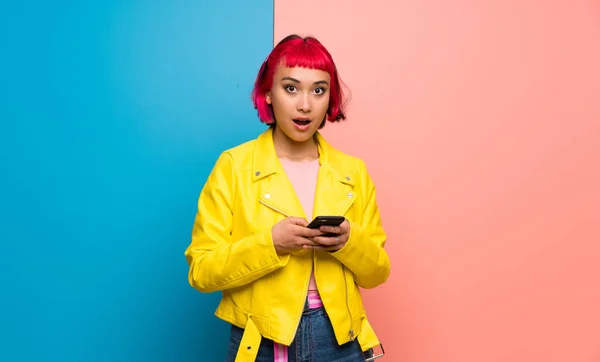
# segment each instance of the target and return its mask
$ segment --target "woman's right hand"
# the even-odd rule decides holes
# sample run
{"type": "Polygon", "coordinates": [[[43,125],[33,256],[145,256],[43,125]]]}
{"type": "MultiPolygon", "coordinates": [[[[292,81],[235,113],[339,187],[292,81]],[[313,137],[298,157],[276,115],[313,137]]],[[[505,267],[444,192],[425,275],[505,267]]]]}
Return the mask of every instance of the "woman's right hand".
{"type": "Polygon", "coordinates": [[[275,249],[278,254],[287,254],[314,246],[319,245],[311,240],[314,237],[324,235],[319,229],[312,229],[305,227],[309,224],[308,221],[302,218],[292,217],[288,217],[275,224],[272,228],[272,236],[275,249]]]}

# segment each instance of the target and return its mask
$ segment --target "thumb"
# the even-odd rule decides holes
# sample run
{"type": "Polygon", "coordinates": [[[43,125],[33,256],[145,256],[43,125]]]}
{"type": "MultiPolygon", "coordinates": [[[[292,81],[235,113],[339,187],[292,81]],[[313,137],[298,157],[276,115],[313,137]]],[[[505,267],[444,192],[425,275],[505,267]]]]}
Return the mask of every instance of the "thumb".
{"type": "Polygon", "coordinates": [[[308,221],[306,219],[297,217],[289,217],[288,219],[290,223],[296,225],[304,227],[308,225],[308,221]]]}

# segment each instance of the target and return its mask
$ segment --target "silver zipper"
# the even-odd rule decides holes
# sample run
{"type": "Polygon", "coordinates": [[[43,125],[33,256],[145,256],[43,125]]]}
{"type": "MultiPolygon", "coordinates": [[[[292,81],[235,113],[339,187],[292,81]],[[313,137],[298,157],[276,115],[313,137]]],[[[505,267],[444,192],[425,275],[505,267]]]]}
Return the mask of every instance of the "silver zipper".
{"type": "Polygon", "coordinates": [[[303,297],[299,313],[297,315],[297,319],[296,326],[295,330],[297,330],[299,326],[299,324],[301,320],[305,304],[307,301],[308,287],[310,279],[310,272],[305,282],[305,284],[303,290],[303,297]]]}
{"type": "Polygon", "coordinates": [[[354,338],[354,333],[352,325],[352,320],[353,322],[351,310],[349,304],[349,294],[347,276],[346,270],[345,266],[342,265],[342,269],[344,276],[345,287],[346,297],[346,305],[349,316],[349,322],[350,326],[348,334],[349,334],[349,341],[354,341],[355,337],[354,338]]]}
{"type": "MultiPolygon", "coordinates": [[[[351,310],[349,304],[349,294],[347,276],[346,269],[342,264],[342,269],[344,277],[345,288],[346,298],[346,305],[349,317],[349,322],[350,326],[348,334],[349,336],[349,341],[354,341],[355,337],[352,325],[352,315],[351,310]]],[[[309,282],[310,278],[310,273],[309,276],[305,283],[303,303],[301,304],[301,308],[298,317],[296,325],[296,329],[297,329],[301,319],[302,313],[306,300],[306,296],[309,282]]],[[[287,213],[260,199],[259,198],[259,202],[267,207],[284,215],[284,216],[289,217],[287,213]]],[[[314,251],[311,251],[313,259],[313,268],[314,266],[314,251]]]]}
{"type": "MultiPolygon", "coordinates": [[[[306,301],[308,290],[308,286],[310,279],[310,272],[305,282],[303,297],[299,313],[298,314],[296,325],[296,330],[297,330],[300,322],[306,301]]],[[[287,217],[289,217],[289,215],[281,210],[264,201],[261,199],[259,199],[259,202],[267,207],[271,208],[271,209],[280,213],[287,217]]],[[[314,258],[314,251],[310,250],[313,255],[314,258]]]]}

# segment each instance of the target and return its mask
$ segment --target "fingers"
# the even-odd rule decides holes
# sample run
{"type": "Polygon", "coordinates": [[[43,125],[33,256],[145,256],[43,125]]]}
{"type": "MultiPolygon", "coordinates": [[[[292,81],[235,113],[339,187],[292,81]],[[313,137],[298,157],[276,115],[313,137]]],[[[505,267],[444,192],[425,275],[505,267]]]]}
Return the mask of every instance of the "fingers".
{"type": "Polygon", "coordinates": [[[318,229],[307,228],[308,223],[305,219],[299,218],[289,218],[291,223],[294,225],[292,230],[292,234],[305,237],[310,238],[324,234],[318,229]]]}
{"type": "Polygon", "coordinates": [[[349,230],[349,222],[345,221],[339,226],[321,226],[320,229],[323,233],[327,233],[338,234],[342,235],[343,234],[347,234],[349,230]]]}
{"type": "Polygon", "coordinates": [[[343,243],[347,240],[345,235],[334,235],[332,236],[321,236],[313,237],[312,240],[319,245],[324,246],[335,246],[343,243]]]}
{"type": "Polygon", "coordinates": [[[349,237],[350,225],[346,219],[341,225],[337,226],[322,226],[318,229],[324,234],[319,236],[313,237],[312,240],[319,244],[319,245],[327,250],[330,248],[335,248],[346,243],[349,237]]]}
{"type": "Polygon", "coordinates": [[[303,237],[298,237],[296,242],[298,246],[304,249],[308,249],[313,248],[319,246],[319,244],[313,240],[309,238],[303,237]]]}
{"type": "Polygon", "coordinates": [[[346,242],[342,237],[338,235],[339,236],[325,237],[312,238],[316,245],[309,245],[304,248],[308,248],[306,249],[321,250],[330,252],[334,252],[343,248],[346,242]]]}
{"type": "Polygon", "coordinates": [[[297,229],[296,234],[296,235],[301,236],[307,238],[313,238],[318,236],[322,236],[324,234],[318,229],[312,229],[304,227],[302,227],[297,229]]]}

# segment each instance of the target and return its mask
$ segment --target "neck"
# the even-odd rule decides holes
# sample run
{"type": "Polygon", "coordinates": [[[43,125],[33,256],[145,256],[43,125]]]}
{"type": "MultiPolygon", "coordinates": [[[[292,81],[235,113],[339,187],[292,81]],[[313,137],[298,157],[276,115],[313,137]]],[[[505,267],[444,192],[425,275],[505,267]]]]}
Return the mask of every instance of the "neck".
{"type": "Polygon", "coordinates": [[[279,159],[280,158],[287,159],[293,161],[312,161],[319,158],[318,148],[315,137],[312,137],[308,140],[304,142],[297,142],[289,138],[284,134],[276,129],[273,131],[273,138],[275,151],[279,159]]]}

